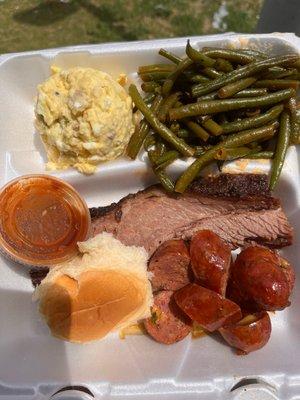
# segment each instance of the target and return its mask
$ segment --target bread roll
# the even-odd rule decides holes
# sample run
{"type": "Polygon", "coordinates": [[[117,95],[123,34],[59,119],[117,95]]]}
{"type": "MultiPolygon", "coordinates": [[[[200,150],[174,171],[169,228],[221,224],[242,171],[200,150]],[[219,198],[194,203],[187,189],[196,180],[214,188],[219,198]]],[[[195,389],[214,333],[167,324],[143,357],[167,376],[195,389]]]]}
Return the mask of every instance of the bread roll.
{"type": "Polygon", "coordinates": [[[39,309],[46,321],[53,335],[59,338],[73,342],[82,343],[102,338],[110,332],[128,326],[149,315],[152,302],[152,293],[146,270],[147,256],[143,249],[125,246],[108,234],[100,234],[101,238],[92,239],[79,247],[85,251],[85,255],[77,257],[73,262],[67,263],[56,268],[49,273],[35,293],[35,298],[40,300],[39,309]]]}

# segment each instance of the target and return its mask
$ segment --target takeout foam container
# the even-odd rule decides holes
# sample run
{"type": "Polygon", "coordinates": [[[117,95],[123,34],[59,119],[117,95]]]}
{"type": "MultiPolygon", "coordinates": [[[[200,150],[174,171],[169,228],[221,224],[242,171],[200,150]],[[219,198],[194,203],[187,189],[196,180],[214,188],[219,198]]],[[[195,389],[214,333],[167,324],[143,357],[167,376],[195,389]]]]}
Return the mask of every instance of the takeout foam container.
{"type": "MultiPolygon", "coordinates": [[[[31,300],[33,289],[26,271],[20,266],[0,256],[0,400],[23,399],[47,399],[61,387],[72,385],[88,386],[97,399],[140,399],[144,400],[157,399],[191,400],[198,399],[245,399],[242,389],[229,391],[251,378],[258,388],[252,398],[263,399],[270,384],[274,398],[300,400],[300,292],[297,282],[290,308],[271,316],[273,329],[270,341],[263,349],[244,357],[238,356],[216,336],[211,335],[200,339],[188,338],[171,346],[161,345],[144,336],[130,336],[121,341],[116,333],[103,340],[84,345],[67,343],[51,337],[47,327],[38,314],[36,305],[31,300]]],[[[183,55],[187,37],[161,40],[79,46],[5,55],[0,56],[0,185],[18,176],[33,173],[47,173],[44,168],[46,157],[42,144],[34,128],[34,115],[33,108],[37,85],[48,78],[52,63],[62,67],[91,66],[106,71],[116,78],[121,73],[127,74],[129,82],[138,82],[136,71],[138,66],[162,60],[158,53],[159,48],[163,47],[183,55]]],[[[88,178],[71,169],[52,173],[73,185],[91,206],[106,205],[154,182],[154,177],[144,161],[144,154],[134,162],[122,158],[99,166],[98,171],[88,178]]],[[[281,198],[286,212],[295,229],[295,244],[282,253],[295,265],[298,280],[300,274],[298,264],[300,249],[300,202],[299,151],[292,147],[289,151],[277,192],[281,198]]],[[[273,33],[256,35],[229,34],[195,37],[190,38],[192,45],[206,46],[239,47],[248,46],[268,51],[272,54],[300,51],[300,39],[292,34],[273,33]]],[[[233,162],[225,168],[231,171],[249,171],[268,172],[269,163],[252,162],[248,165],[233,162]]],[[[171,174],[177,174],[187,166],[184,161],[178,161],[172,168],[171,174]]]]}

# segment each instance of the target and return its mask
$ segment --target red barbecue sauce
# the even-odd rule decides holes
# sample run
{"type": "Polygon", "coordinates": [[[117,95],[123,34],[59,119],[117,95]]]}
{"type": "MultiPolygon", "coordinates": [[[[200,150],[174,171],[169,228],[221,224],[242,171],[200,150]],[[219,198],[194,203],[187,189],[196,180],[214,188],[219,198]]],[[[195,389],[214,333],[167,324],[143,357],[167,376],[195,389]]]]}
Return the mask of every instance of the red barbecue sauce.
{"type": "Polygon", "coordinates": [[[30,175],[18,178],[8,183],[0,192],[0,250],[8,257],[23,264],[33,266],[51,266],[73,258],[77,252],[77,242],[86,240],[88,236],[90,227],[90,215],[86,204],[73,187],[61,180],[47,175],[30,175]]]}

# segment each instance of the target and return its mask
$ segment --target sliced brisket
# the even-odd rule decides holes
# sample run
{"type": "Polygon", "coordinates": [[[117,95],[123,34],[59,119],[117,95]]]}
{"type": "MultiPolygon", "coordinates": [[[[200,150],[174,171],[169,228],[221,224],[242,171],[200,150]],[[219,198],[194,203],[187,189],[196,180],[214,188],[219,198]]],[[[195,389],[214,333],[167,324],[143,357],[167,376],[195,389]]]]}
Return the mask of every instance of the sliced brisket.
{"type": "Polygon", "coordinates": [[[270,197],[271,193],[269,189],[268,180],[266,175],[254,174],[224,174],[226,173],[216,176],[203,178],[195,181],[190,185],[190,189],[196,193],[208,196],[227,197],[237,197],[260,196],[270,197]]]}
{"type": "Polygon", "coordinates": [[[124,244],[129,245],[144,246],[150,256],[162,242],[175,238],[189,239],[199,229],[210,229],[227,241],[232,248],[236,248],[246,243],[256,242],[275,247],[282,247],[292,243],[292,229],[278,199],[272,197],[268,189],[268,181],[266,175],[246,174],[222,174],[216,177],[202,178],[194,182],[185,194],[168,194],[158,185],[150,187],[135,194],[131,194],[118,202],[106,207],[93,208],[90,210],[92,218],[92,236],[105,231],[111,233],[124,244]]]}

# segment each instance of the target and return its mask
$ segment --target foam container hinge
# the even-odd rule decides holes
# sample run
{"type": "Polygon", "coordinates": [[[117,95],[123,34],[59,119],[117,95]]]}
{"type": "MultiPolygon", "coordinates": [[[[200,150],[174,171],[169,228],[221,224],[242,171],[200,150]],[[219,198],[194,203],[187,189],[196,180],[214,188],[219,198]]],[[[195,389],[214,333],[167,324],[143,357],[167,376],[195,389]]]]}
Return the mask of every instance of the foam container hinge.
{"type": "MultiPolygon", "coordinates": [[[[97,399],[172,399],[176,400],[258,399],[277,398],[287,400],[300,400],[300,291],[297,285],[289,308],[272,316],[273,331],[270,341],[266,347],[245,357],[237,356],[216,337],[209,336],[199,339],[188,338],[171,346],[161,345],[144,336],[132,336],[120,341],[117,334],[110,335],[104,340],[85,345],[70,344],[51,337],[45,324],[40,320],[36,305],[31,302],[32,287],[25,268],[0,257],[0,400],[38,400],[47,399],[60,388],[71,385],[87,386],[97,399]],[[238,383],[243,379],[253,384],[244,387],[238,383]]],[[[138,82],[136,72],[138,66],[159,61],[158,49],[163,47],[183,55],[187,37],[161,40],[88,45],[4,55],[0,56],[0,182],[1,186],[14,177],[30,173],[44,173],[45,153],[33,125],[34,115],[33,108],[37,85],[49,76],[49,67],[53,64],[63,67],[80,66],[92,66],[107,72],[116,77],[121,73],[126,73],[130,82],[138,82]]],[[[141,157],[133,162],[121,159],[99,166],[97,173],[89,177],[83,176],[73,170],[53,173],[72,184],[86,200],[89,206],[106,205],[153,182],[154,177],[141,157]]],[[[292,147],[289,151],[278,189],[285,209],[295,229],[295,244],[283,252],[295,266],[298,280],[300,275],[298,263],[300,251],[300,204],[299,151],[292,147]]],[[[219,35],[191,37],[192,44],[202,46],[247,46],[266,50],[273,54],[300,51],[300,39],[294,35],[278,33],[254,35],[232,33],[219,35]]],[[[267,171],[270,164],[253,162],[248,165],[236,163],[229,164],[226,168],[232,171],[267,171]]],[[[176,162],[171,173],[177,174],[185,167],[185,162],[176,162]]]]}

